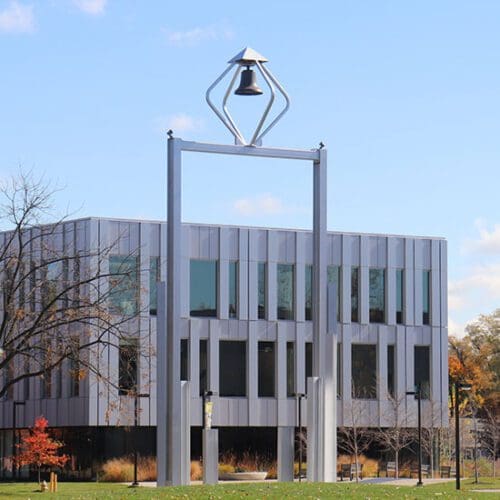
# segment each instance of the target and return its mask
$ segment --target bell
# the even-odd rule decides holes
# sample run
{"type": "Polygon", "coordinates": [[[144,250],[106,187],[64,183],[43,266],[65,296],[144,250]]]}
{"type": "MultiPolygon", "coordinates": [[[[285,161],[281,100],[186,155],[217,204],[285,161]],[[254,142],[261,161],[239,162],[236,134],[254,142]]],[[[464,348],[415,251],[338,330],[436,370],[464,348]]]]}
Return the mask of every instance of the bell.
{"type": "Polygon", "coordinates": [[[264,92],[257,86],[256,81],[256,76],[254,71],[247,65],[247,69],[243,70],[241,74],[241,79],[239,87],[233,92],[237,95],[260,95],[264,92]]]}

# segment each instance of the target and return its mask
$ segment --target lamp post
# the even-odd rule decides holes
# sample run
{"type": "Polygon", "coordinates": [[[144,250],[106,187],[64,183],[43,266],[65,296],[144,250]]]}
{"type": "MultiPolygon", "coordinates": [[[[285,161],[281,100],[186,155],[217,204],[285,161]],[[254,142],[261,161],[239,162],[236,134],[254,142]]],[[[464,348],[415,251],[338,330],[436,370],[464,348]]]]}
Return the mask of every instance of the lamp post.
{"type": "Polygon", "coordinates": [[[204,429],[211,429],[212,424],[213,404],[211,398],[216,394],[212,391],[204,391],[202,397],[202,406],[203,420],[202,424],[204,429]]]}
{"type": "Polygon", "coordinates": [[[17,406],[25,406],[26,402],[24,401],[13,401],[12,427],[12,478],[17,477],[18,473],[18,469],[16,463],[17,450],[16,443],[16,417],[17,413],[16,410],[17,406]]]}
{"type": "Polygon", "coordinates": [[[296,393],[295,395],[297,399],[298,413],[298,417],[299,439],[299,468],[298,470],[299,482],[301,482],[302,476],[302,467],[303,449],[302,438],[303,440],[302,431],[302,399],[305,398],[305,394],[301,393],[296,393]]]}
{"type": "Polygon", "coordinates": [[[460,389],[466,390],[470,390],[472,386],[458,382],[455,382],[455,409],[454,407],[455,415],[455,447],[456,469],[456,489],[460,490],[461,487],[460,482],[460,430],[459,407],[459,393],[460,389]]]}
{"type": "Polygon", "coordinates": [[[138,441],[137,437],[138,429],[138,414],[139,398],[149,398],[150,396],[149,394],[139,393],[135,392],[133,395],[134,399],[134,474],[133,481],[131,485],[133,487],[139,486],[138,479],[138,441]]]}
{"type": "Polygon", "coordinates": [[[423,486],[422,477],[422,438],[421,415],[421,385],[420,383],[416,385],[416,391],[407,391],[405,395],[414,395],[417,402],[417,412],[418,418],[417,422],[418,430],[418,479],[417,486],[423,486]]]}

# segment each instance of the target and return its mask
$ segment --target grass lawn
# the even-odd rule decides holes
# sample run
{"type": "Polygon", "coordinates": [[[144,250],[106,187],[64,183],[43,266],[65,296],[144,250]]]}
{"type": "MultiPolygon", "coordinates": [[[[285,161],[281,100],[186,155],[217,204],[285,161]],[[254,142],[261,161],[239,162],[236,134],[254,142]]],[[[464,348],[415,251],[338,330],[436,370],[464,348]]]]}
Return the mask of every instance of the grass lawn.
{"type": "Polygon", "coordinates": [[[499,493],[482,493],[470,492],[475,489],[500,489],[500,478],[495,479],[481,478],[479,485],[474,485],[471,480],[463,480],[461,493],[455,492],[455,481],[421,487],[402,487],[380,484],[346,483],[329,484],[311,483],[249,483],[243,484],[233,483],[214,486],[193,486],[187,487],[155,488],[142,487],[133,489],[121,484],[103,483],[59,483],[59,492],[55,494],[37,492],[35,483],[0,483],[0,499],[66,499],[120,499],[124,498],[147,499],[164,499],[173,498],[196,499],[248,498],[271,499],[294,498],[316,499],[321,498],[360,498],[364,499],[389,498],[411,499],[418,498],[500,498],[499,493]]]}

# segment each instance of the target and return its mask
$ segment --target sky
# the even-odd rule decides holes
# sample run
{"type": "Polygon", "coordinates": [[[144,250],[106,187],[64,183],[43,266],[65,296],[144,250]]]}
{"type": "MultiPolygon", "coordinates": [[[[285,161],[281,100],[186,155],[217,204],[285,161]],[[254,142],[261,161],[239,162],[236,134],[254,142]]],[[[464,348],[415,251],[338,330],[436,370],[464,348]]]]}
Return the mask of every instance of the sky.
{"type": "MultiPolygon", "coordinates": [[[[269,58],[268,66],[292,98],[291,109],[263,141],[266,146],[312,149],[322,141],[328,149],[328,229],[342,231],[438,236],[449,240],[449,333],[463,336],[464,326],[482,313],[490,313],[500,305],[500,3],[495,0],[385,1],[235,1],[87,0],[0,0],[0,180],[5,181],[22,169],[31,171],[61,188],[54,197],[55,210],[80,216],[163,219],[166,213],[166,130],[172,128],[175,136],[203,142],[232,143],[232,137],[205,103],[205,91],[227,66],[227,61],[247,45],[269,58]]],[[[247,159],[188,153],[183,159],[183,221],[310,228],[312,190],[310,165],[278,160],[247,159]]],[[[267,97],[232,97],[228,104],[244,133],[250,134],[267,97]]]]}

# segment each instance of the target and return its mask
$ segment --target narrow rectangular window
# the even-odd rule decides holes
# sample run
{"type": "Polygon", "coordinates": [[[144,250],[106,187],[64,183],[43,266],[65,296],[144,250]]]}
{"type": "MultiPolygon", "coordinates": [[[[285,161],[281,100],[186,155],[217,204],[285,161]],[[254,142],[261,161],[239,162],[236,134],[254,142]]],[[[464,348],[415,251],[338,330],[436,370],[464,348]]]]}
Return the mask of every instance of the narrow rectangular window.
{"type": "Polygon", "coordinates": [[[430,350],[429,346],[414,346],[414,380],[416,389],[420,386],[422,397],[422,399],[430,399],[430,350]]]}
{"type": "Polygon", "coordinates": [[[51,366],[53,362],[51,354],[51,347],[49,343],[44,343],[42,346],[43,351],[42,353],[43,372],[41,376],[41,398],[52,398],[52,370],[51,366]]]}
{"type": "Polygon", "coordinates": [[[129,339],[128,340],[120,342],[119,351],[119,395],[128,395],[137,391],[138,375],[138,339],[129,339]]]}
{"type": "Polygon", "coordinates": [[[294,342],[287,342],[286,347],[286,357],[287,379],[287,397],[294,397],[296,391],[295,390],[295,346],[294,342]]]}
{"type": "Polygon", "coordinates": [[[258,342],[258,397],[275,397],[275,342],[258,342]]]}
{"type": "Polygon", "coordinates": [[[351,322],[359,322],[359,267],[352,267],[351,270],[351,322]]]}
{"type": "Polygon", "coordinates": [[[158,305],[157,300],[157,284],[160,280],[160,261],[159,257],[152,256],[154,257],[150,257],[149,282],[149,307],[150,315],[157,315],[157,309],[158,305]]]}
{"type": "Polygon", "coordinates": [[[189,381],[189,343],[188,339],[181,339],[181,345],[180,354],[181,358],[180,361],[180,379],[184,381],[189,381]]]}
{"type": "Polygon", "coordinates": [[[237,318],[238,298],[238,262],[229,262],[229,308],[228,312],[229,318],[237,318]]]}
{"type": "Polygon", "coordinates": [[[208,389],[208,341],[205,339],[200,339],[199,346],[199,385],[200,395],[203,395],[208,389]]]}
{"type": "Polygon", "coordinates": [[[242,341],[219,341],[219,392],[221,397],[246,397],[247,390],[246,385],[246,342],[242,341]]]}
{"type": "Polygon", "coordinates": [[[266,319],[266,286],[267,282],[266,277],[266,262],[259,262],[258,265],[258,319],[266,319]]]}
{"type": "Polygon", "coordinates": [[[337,347],[337,397],[340,398],[342,397],[342,344],[338,342],[337,347]]]}
{"type": "Polygon", "coordinates": [[[404,287],[404,273],[403,269],[396,269],[396,324],[402,324],[403,322],[404,287]]]}
{"type": "Polygon", "coordinates": [[[69,360],[70,389],[70,397],[78,397],[80,392],[80,381],[81,377],[80,368],[80,344],[78,339],[74,338],[70,340],[71,344],[71,354],[69,360]]]}
{"type": "Polygon", "coordinates": [[[35,312],[36,308],[37,284],[37,273],[36,266],[35,262],[31,261],[30,263],[29,280],[29,292],[30,312],[35,312]]]}
{"type": "Polygon", "coordinates": [[[372,344],[352,344],[352,397],[360,399],[377,399],[377,393],[376,378],[377,368],[376,352],[377,346],[372,344]]]}
{"type": "Polygon", "coordinates": [[[369,271],[369,318],[371,323],[383,323],[385,320],[385,276],[384,269],[371,268],[369,271]]]}
{"type": "Polygon", "coordinates": [[[73,292],[72,303],[73,307],[79,307],[80,301],[80,293],[81,271],[81,267],[80,256],[76,255],[73,260],[73,292]]]}
{"type": "Polygon", "coordinates": [[[387,348],[387,391],[390,397],[394,398],[395,394],[395,345],[388,345],[387,348]]]}
{"type": "Polygon", "coordinates": [[[138,310],[139,294],[139,288],[138,277],[139,279],[138,266],[139,262],[136,256],[111,255],[109,258],[109,289],[110,309],[112,313],[119,314],[126,316],[132,316],[136,314],[138,310]]]}
{"type": "Polygon", "coordinates": [[[336,286],[336,299],[337,309],[336,318],[338,322],[340,319],[340,295],[341,291],[340,286],[340,266],[328,266],[327,271],[328,283],[334,283],[336,286]]]}
{"type": "Polygon", "coordinates": [[[306,265],[305,268],[305,320],[312,320],[312,287],[313,265],[306,265]]]}
{"type": "MultiPolygon", "coordinates": [[[[30,399],[30,381],[31,377],[26,377],[23,381],[23,398],[25,401],[30,399]]],[[[29,358],[26,358],[24,362],[24,371],[26,374],[30,373],[30,363],[29,358]]]]}
{"type": "Polygon", "coordinates": [[[311,377],[312,377],[313,369],[313,344],[310,342],[306,342],[305,345],[305,388],[307,393],[307,379],[311,377]]]}
{"type": "Polygon", "coordinates": [[[294,320],[294,266],[291,264],[277,264],[277,286],[278,290],[277,313],[278,320],[294,320]]]}
{"type": "Polygon", "coordinates": [[[190,315],[202,317],[217,317],[217,261],[207,260],[190,260],[190,315]]]}
{"type": "Polygon", "coordinates": [[[422,309],[423,313],[422,317],[422,321],[424,325],[430,325],[430,304],[431,300],[430,293],[430,275],[431,271],[425,269],[422,274],[422,293],[423,291],[422,300],[422,309]]]}

